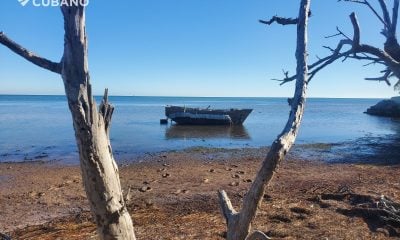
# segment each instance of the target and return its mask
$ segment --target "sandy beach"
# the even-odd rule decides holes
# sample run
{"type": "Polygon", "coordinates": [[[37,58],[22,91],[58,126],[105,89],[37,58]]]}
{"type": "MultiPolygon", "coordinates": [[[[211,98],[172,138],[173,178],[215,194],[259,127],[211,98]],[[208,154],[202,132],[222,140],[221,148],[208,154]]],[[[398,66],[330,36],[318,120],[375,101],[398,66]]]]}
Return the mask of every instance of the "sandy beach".
{"type": "MultiPolygon", "coordinates": [[[[120,175],[124,192],[128,199],[128,209],[132,216],[138,239],[224,239],[225,224],[218,207],[217,190],[222,189],[227,191],[235,206],[239,206],[267,150],[266,148],[224,149],[202,148],[193,148],[188,150],[155,154],[144,157],[140,162],[120,165],[120,175]]],[[[400,236],[400,226],[382,224],[374,219],[351,211],[361,201],[353,201],[365,195],[379,198],[382,194],[396,201],[400,201],[400,183],[398,177],[399,165],[358,164],[338,163],[330,164],[322,161],[302,159],[290,155],[283,163],[276,177],[266,190],[262,204],[253,225],[253,229],[261,230],[275,239],[385,239],[400,236]]],[[[97,239],[96,229],[92,219],[82,185],[79,166],[68,166],[55,163],[33,162],[29,163],[0,163],[0,230],[14,239],[97,239]]]]}

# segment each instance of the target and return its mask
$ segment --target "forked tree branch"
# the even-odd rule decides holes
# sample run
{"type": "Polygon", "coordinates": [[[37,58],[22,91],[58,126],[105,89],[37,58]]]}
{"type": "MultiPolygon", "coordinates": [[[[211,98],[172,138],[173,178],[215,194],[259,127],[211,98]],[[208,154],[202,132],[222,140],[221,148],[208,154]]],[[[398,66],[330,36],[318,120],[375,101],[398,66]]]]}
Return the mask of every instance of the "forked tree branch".
{"type": "Polygon", "coordinates": [[[61,70],[62,68],[60,63],[53,62],[44,58],[41,57],[30,51],[26,49],[7,37],[3,32],[0,32],[0,44],[2,44],[8,48],[15,53],[19,55],[27,60],[32,63],[38,66],[58,74],[61,74],[61,70]]]}
{"type": "MultiPolygon", "coordinates": [[[[310,81],[319,71],[323,69],[328,65],[334,62],[339,59],[344,58],[344,60],[351,58],[361,60],[369,60],[373,63],[378,63],[382,64],[386,66],[390,69],[393,74],[385,75],[381,77],[372,79],[379,79],[376,81],[383,81],[390,85],[390,83],[388,79],[391,75],[400,76],[399,63],[389,54],[385,50],[369,45],[360,43],[360,29],[356,14],[353,12],[350,17],[354,32],[352,41],[348,37],[339,31],[339,33],[331,36],[337,36],[342,35],[346,38],[340,41],[335,49],[326,47],[331,50],[332,54],[320,59],[314,63],[309,66],[309,77],[308,81],[310,81]],[[352,47],[350,50],[342,51],[345,45],[352,47]],[[356,55],[358,54],[365,54],[362,56],[356,55]]],[[[285,78],[277,81],[281,81],[281,85],[292,81],[296,79],[296,75],[292,76],[285,76],[285,78]]],[[[366,79],[371,80],[371,78],[366,79]]]]}
{"type": "Polygon", "coordinates": [[[249,235],[252,220],[255,218],[256,212],[258,207],[261,202],[265,187],[273,177],[280,163],[285,157],[292,146],[296,138],[304,112],[306,97],[308,71],[307,62],[307,47],[308,17],[310,9],[310,0],[301,0],[298,18],[297,29],[297,35],[296,58],[297,62],[296,75],[296,86],[291,106],[291,110],[286,125],[282,131],[272,144],[269,151],[262,164],[251,186],[243,200],[242,209],[237,213],[233,208],[228,197],[224,191],[219,191],[220,204],[226,219],[228,229],[227,234],[227,240],[262,239],[269,239],[266,235],[261,232],[254,232],[249,235]]]}

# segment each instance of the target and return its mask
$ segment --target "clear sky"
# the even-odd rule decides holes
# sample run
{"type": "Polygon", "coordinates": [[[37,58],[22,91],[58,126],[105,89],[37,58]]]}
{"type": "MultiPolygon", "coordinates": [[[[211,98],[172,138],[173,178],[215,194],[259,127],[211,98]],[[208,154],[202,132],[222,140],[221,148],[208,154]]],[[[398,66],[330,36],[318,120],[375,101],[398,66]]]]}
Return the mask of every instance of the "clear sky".
{"type": "MultiPolygon", "coordinates": [[[[259,23],[257,19],[266,19],[276,14],[284,16],[296,17],[298,10],[299,0],[123,0],[117,1],[91,0],[87,9],[87,30],[89,37],[89,60],[92,83],[95,94],[101,94],[104,88],[109,87],[111,95],[162,96],[222,96],[281,97],[292,96],[293,83],[282,86],[269,79],[282,77],[282,69],[295,72],[295,26],[284,27],[275,25],[269,27],[259,23]]],[[[62,57],[63,47],[63,26],[61,13],[59,7],[33,7],[29,2],[24,8],[15,0],[0,0],[0,31],[4,31],[13,40],[44,57],[57,61],[62,57]]],[[[333,34],[337,25],[351,36],[352,29],[348,15],[353,11],[358,12],[362,33],[362,42],[382,46],[383,39],[380,34],[381,26],[376,18],[364,7],[335,0],[312,0],[313,16],[310,21],[309,47],[310,61],[316,60],[316,55],[321,57],[329,53],[321,46],[326,45],[334,46],[339,39],[325,39],[324,36],[333,34]]],[[[386,98],[398,94],[384,83],[363,81],[364,77],[378,76],[380,68],[372,66],[363,68],[363,63],[349,60],[344,63],[339,62],[322,71],[311,83],[309,89],[309,97],[357,97],[386,98]]],[[[31,64],[0,45],[0,94],[64,94],[61,77],[31,64]]]]}

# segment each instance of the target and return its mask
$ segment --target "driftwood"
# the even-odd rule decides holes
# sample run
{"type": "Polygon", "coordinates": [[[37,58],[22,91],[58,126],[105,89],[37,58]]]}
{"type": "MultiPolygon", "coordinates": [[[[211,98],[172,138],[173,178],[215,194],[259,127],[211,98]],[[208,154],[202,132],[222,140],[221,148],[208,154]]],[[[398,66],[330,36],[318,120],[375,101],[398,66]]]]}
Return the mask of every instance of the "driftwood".
{"type": "Polygon", "coordinates": [[[56,73],[61,74],[63,80],[69,108],[71,113],[75,132],[75,136],[79,152],[83,183],[91,208],[92,213],[96,221],[99,235],[102,239],[114,239],[135,240],[135,236],[131,218],[127,210],[120,184],[118,168],[113,156],[109,136],[111,121],[114,108],[108,101],[108,92],[106,88],[103,100],[98,110],[92,91],[88,67],[87,40],[85,25],[85,6],[67,6],[63,5],[61,8],[64,19],[64,28],[65,32],[64,43],[64,53],[60,63],[56,63],[41,57],[24,48],[8,38],[4,33],[0,32],[0,43],[7,47],[17,54],[38,66],[56,73]]]}
{"type": "Polygon", "coordinates": [[[273,143],[257,175],[248,192],[244,198],[241,211],[237,212],[233,207],[230,200],[225,191],[219,191],[219,198],[222,211],[227,223],[227,240],[261,239],[269,239],[266,235],[258,231],[249,235],[252,220],[254,219],[258,206],[261,202],[265,187],[273,177],[278,168],[279,163],[283,160],[293,144],[297,135],[304,111],[306,95],[308,71],[307,64],[307,33],[308,19],[310,8],[310,0],[302,0],[300,4],[299,16],[297,22],[297,45],[296,56],[297,62],[296,87],[291,107],[291,111],[286,125],[282,132],[273,143]]]}
{"type": "Polygon", "coordinates": [[[333,208],[338,212],[347,216],[355,217],[361,217],[367,222],[369,226],[375,226],[375,229],[371,229],[375,232],[377,228],[384,228],[388,229],[391,236],[400,236],[400,204],[383,195],[377,196],[358,194],[351,192],[345,193],[325,193],[321,194],[315,199],[321,206],[333,208]],[[345,202],[349,205],[345,209],[342,204],[337,207],[331,201],[345,202]]]}

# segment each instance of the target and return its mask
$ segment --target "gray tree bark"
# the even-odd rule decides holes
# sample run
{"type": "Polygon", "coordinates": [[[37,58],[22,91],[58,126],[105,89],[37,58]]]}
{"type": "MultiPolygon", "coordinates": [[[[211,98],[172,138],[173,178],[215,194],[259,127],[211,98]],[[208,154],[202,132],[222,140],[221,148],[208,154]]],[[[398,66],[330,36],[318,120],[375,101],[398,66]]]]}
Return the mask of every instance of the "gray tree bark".
{"type": "Polygon", "coordinates": [[[296,87],[291,107],[291,111],[286,125],[282,132],[273,143],[253,183],[244,198],[241,211],[236,213],[225,191],[220,191],[219,194],[221,208],[227,223],[227,240],[269,239],[263,232],[256,231],[249,235],[252,221],[256,214],[257,208],[261,201],[263,196],[265,187],[273,177],[278,168],[280,162],[283,160],[293,144],[296,138],[301,122],[303,116],[306,99],[307,79],[308,75],[307,58],[307,38],[308,20],[310,9],[310,0],[301,0],[298,20],[291,19],[292,24],[297,24],[297,43],[296,56],[297,62],[296,87]]]}
{"type": "Polygon", "coordinates": [[[40,57],[17,44],[11,40],[4,34],[0,32],[0,43],[31,62],[50,71],[61,74],[64,84],[69,107],[72,117],[76,140],[79,152],[83,182],[93,215],[97,224],[98,233],[102,239],[107,240],[121,239],[128,240],[136,240],[135,236],[132,221],[125,204],[120,184],[118,168],[114,159],[109,138],[109,130],[114,108],[108,103],[108,90],[106,89],[103,100],[98,110],[92,92],[88,68],[87,39],[85,24],[85,6],[62,6],[61,10],[64,18],[65,35],[64,40],[64,52],[61,63],[56,63],[40,57]]]}

